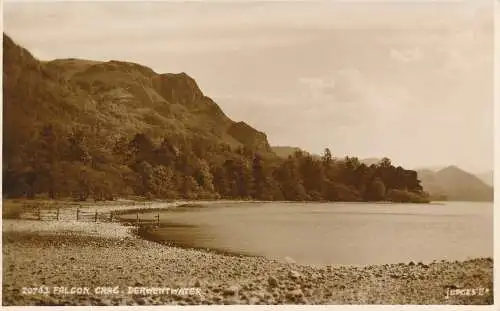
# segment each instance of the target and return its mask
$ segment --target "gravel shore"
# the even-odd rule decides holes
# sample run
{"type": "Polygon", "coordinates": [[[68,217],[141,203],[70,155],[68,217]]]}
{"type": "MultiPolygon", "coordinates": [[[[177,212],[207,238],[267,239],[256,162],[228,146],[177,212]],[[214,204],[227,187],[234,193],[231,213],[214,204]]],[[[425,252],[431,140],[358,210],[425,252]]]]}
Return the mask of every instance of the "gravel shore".
{"type": "Polygon", "coordinates": [[[493,304],[493,260],[489,258],[472,259],[460,262],[406,263],[360,267],[348,266],[336,266],[314,267],[280,262],[260,257],[232,256],[203,251],[170,247],[141,239],[132,234],[131,228],[114,223],[52,222],[3,219],[3,305],[91,305],[234,304],[493,304]],[[187,288],[177,293],[172,291],[180,288],[187,288]],[[481,289],[473,292],[464,289],[481,289]]]}

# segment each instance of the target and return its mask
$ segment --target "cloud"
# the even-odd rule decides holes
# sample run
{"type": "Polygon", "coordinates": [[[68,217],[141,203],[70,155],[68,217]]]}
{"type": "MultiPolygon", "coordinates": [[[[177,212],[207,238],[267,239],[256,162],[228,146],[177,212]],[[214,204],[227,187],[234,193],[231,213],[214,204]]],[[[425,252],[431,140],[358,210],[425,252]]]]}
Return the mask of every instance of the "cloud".
{"type": "Polygon", "coordinates": [[[297,80],[302,87],[303,95],[310,98],[319,100],[328,98],[334,101],[344,103],[349,102],[353,102],[361,100],[363,96],[363,89],[366,85],[359,70],[354,68],[347,69],[342,69],[335,71],[332,75],[325,77],[301,77],[297,80]]]}

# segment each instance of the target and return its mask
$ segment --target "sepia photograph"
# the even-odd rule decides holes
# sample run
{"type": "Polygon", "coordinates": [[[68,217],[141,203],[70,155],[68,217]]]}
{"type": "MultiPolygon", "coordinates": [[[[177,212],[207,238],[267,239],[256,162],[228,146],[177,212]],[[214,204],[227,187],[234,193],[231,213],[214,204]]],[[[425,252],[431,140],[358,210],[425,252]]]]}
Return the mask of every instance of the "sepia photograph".
{"type": "Polygon", "coordinates": [[[7,0],[3,2],[2,83],[2,306],[85,306],[304,305],[494,305],[494,0],[276,1],[244,0],[232,1],[43,1],[7,0]]]}

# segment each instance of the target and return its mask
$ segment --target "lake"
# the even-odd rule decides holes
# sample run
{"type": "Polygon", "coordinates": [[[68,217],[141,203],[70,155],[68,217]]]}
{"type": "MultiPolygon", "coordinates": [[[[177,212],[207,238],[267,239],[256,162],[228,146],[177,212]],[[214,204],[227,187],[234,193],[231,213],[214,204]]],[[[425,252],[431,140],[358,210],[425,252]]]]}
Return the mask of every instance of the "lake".
{"type": "Polygon", "coordinates": [[[428,204],[339,203],[226,203],[212,203],[206,206],[185,208],[160,212],[161,227],[155,231],[155,239],[170,242],[187,247],[206,248],[235,253],[265,256],[282,260],[288,257],[301,264],[318,265],[333,264],[363,265],[372,264],[384,264],[414,261],[430,262],[434,260],[464,260],[468,258],[493,256],[493,203],[463,202],[448,202],[428,204]]]}

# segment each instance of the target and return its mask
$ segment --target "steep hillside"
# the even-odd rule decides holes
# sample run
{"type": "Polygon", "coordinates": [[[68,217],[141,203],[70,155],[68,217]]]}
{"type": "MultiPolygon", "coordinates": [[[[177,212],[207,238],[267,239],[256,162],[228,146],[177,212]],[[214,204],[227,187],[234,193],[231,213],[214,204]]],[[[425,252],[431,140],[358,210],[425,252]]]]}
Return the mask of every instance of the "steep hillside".
{"type": "Polygon", "coordinates": [[[427,198],[417,178],[416,172],[394,167],[389,162],[379,166],[360,165],[358,159],[346,157],[343,161],[320,160],[318,156],[298,154],[291,158],[281,159],[271,150],[265,133],[256,130],[244,122],[235,122],[228,118],[214,101],[204,95],[194,79],[184,73],[158,74],[151,69],[134,63],[119,61],[102,62],[76,59],[63,59],[41,62],[4,35],[3,81],[4,125],[3,197],[38,197],[106,200],[119,197],[138,196],[150,198],[227,199],[363,201],[394,200],[400,202],[426,202],[427,198]]]}
{"type": "MultiPolygon", "coordinates": [[[[137,132],[143,132],[153,138],[160,138],[167,132],[182,135],[191,135],[196,134],[204,136],[209,139],[226,143],[232,147],[244,145],[242,137],[234,138],[229,131],[236,123],[229,119],[222,111],[218,105],[202,93],[194,79],[184,73],[176,74],[157,74],[148,68],[132,63],[113,61],[102,63],[95,63],[89,66],[85,61],[73,60],[59,60],[44,64],[47,69],[61,76],[67,77],[68,81],[77,86],[88,94],[91,104],[85,109],[97,111],[95,116],[115,132],[130,135],[137,132]]],[[[266,138],[259,135],[255,129],[250,128],[245,133],[250,139],[260,141],[253,146],[265,146],[267,142],[266,138]]]]}
{"type": "Polygon", "coordinates": [[[424,189],[430,193],[433,197],[442,198],[446,197],[447,200],[466,201],[493,201],[493,188],[482,181],[476,176],[461,169],[455,166],[450,166],[435,172],[431,170],[422,170],[418,171],[418,175],[424,189]]]}
{"type": "MultiPolygon", "coordinates": [[[[256,130],[244,123],[231,121],[213,100],[203,94],[195,80],[184,73],[174,74],[157,74],[151,69],[134,63],[119,61],[102,62],[77,59],[61,59],[50,61],[38,61],[30,52],[16,44],[11,38],[3,34],[3,102],[4,122],[3,169],[5,194],[31,196],[41,192],[57,192],[57,188],[68,190],[87,185],[91,187],[110,190],[111,185],[120,190],[132,187],[129,178],[134,179],[138,171],[133,161],[160,162],[169,157],[180,157],[180,152],[194,153],[189,165],[197,170],[206,170],[206,165],[200,159],[201,155],[212,154],[210,160],[220,164],[228,158],[241,156],[236,154],[232,156],[231,150],[245,150],[248,154],[256,151],[267,159],[276,157],[271,151],[265,134],[256,130]],[[65,180],[64,176],[74,176],[70,182],[65,180]]],[[[178,184],[184,182],[185,177],[179,176],[171,183],[178,184]]],[[[208,185],[206,191],[214,191],[208,185]]],[[[97,192],[94,188],[87,192],[97,192]]],[[[180,167],[188,165],[179,163],[180,167]]]]}
{"type": "MultiPolygon", "coordinates": [[[[38,61],[26,50],[16,45],[9,37],[4,34],[4,109],[11,122],[21,118],[22,122],[39,124],[49,122],[68,127],[80,125],[97,126],[103,131],[108,131],[114,135],[130,136],[141,131],[154,139],[161,139],[166,133],[190,136],[196,134],[212,140],[227,144],[232,147],[243,146],[248,142],[248,147],[264,152],[270,152],[266,136],[245,124],[244,131],[235,130],[243,124],[234,122],[227,117],[216,103],[202,93],[195,80],[184,73],[176,74],[158,74],[149,68],[133,63],[117,61],[102,62],[73,59],[63,59],[45,62],[38,61]]],[[[17,127],[6,124],[7,130],[17,127]]]]}

